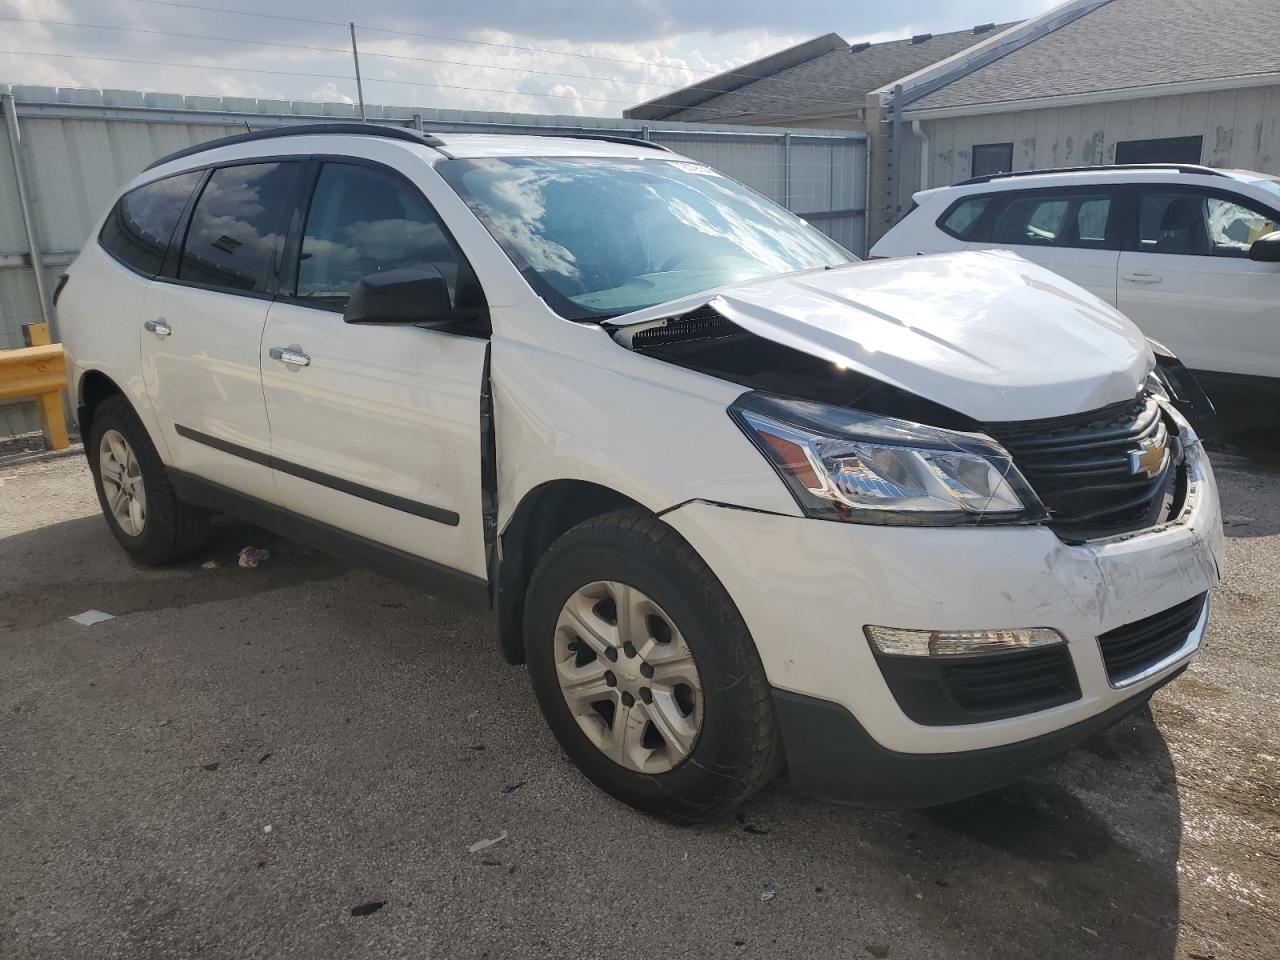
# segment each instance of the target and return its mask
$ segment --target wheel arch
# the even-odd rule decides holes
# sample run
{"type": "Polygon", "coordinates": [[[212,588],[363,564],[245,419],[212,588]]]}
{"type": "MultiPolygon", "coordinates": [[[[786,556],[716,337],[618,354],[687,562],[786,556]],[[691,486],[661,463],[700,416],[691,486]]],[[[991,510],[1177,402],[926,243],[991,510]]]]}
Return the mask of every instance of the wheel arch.
{"type": "Polygon", "coordinates": [[[629,496],[602,484],[578,479],[557,479],[540,484],[524,494],[499,536],[500,550],[494,603],[497,616],[500,647],[505,660],[512,665],[525,662],[523,627],[525,597],[529,581],[537,562],[556,539],[573,527],[596,516],[628,508],[650,509],[629,496]]]}
{"type": "Polygon", "coordinates": [[[87,444],[92,424],[93,415],[98,406],[109,397],[117,395],[127,398],[124,390],[106,374],[99,370],[89,369],[80,377],[76,393],[76,405],[77,419],[82,441],[87,444]]]}

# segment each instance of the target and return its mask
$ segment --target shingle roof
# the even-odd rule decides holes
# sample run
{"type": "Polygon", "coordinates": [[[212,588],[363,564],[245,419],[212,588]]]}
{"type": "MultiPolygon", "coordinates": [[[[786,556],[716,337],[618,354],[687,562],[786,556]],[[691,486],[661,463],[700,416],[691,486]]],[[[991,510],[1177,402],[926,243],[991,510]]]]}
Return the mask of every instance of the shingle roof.
{"type": "Polygon", "coordinates": [[[1087,14],[1033,42],[911,103],[908,111],[976,104],[990,104],[1197,80],[1205,80],[1280,72],[1280,4],[1275,0],[1111,0],[1087,14]]]}
{"type": "MultiPolygon", "coordinates": [[[[756,116],[787,116],[846,113],[863,108],[866,95],[875,89],[987,39],[1010,25],[1004,24],[978,33],[968,30],[936,35],[919,41],[905,40],[876,43],[852,53],[845,43],[733,89],[719,95],[709,90],[724,90],[740,80],[740,74],[764,73],[759,67],[772,57],[713,78],[676,93],[688,104],[695,87],[702,87],[707,96],[696,100],[696,105],[681,106],[679,101],[666,103],[666,96],[623,112],[628,117],[685,121],[728,122],[756,116]]],[[[809,44],[840,37],[829,35],[809,44]]]]}

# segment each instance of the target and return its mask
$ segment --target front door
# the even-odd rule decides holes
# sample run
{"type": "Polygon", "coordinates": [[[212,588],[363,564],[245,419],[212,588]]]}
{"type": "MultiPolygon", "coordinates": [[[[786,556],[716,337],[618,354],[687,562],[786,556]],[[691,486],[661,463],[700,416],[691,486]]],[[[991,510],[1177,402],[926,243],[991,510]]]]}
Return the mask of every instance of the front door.
{"type": "Polygon", "coordinates": [[[488,339],[478,326],[451,332],[401,325],[346,325],[341,312],[360,277],[398,268],[434,266],[446,277],[455,306],[483,302],[473,275],[430,204],[408,179],[387,167],[326,160],[315,173],[314,190],[299,243],[294,276],[269,311],[261,352],[264,392],[271,429],[271,453],[282,504],[302,515],[478,578],[486,575],[481,503],[480,397],[488,339]]]}
{"type": "Polygon", "coordinates": [[[262,392],[259,353],[278,258],[300,162],[240,163],[214,169],[197,199],[183,243],[179,244],[175,275],[152,282],[143,304],[142,363],[146,388],[175,467],[263,500],[275,501],[274,481],[267,463],[271,440],[262,392]]]}
{"type": "Polygon", "coordinates": [[[1131,208],[1136,214],[1136,229],[1120,255],[1118,305],[1147,335],[1167,345],[1190,369],[1280,378],[1280,264],[1251,261],[1247,255],[1252,241],[1278,228],[1279,214],[1237,194],[1206,188],[1151,185],[1134,188],[1131,208]]]}

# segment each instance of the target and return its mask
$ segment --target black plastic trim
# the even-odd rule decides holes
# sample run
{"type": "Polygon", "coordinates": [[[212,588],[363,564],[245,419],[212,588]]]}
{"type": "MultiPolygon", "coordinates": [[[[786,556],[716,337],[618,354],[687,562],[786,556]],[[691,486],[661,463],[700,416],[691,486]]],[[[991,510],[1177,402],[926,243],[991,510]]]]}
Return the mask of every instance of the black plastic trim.
{"type": "Polygon", "coordinates": [[[169,478],[180,498],[191,505],[233,515],[285,537],[311,546],[421,588],[438,597],[473,609],[490,610],[488,582],[484,579],[337,528],[174,468],[167,468],[169,478]]]}
{"type": "Polygon", "coordinates": [[[175,429],[179,436],[284,473],[387,507],[450,526],[458,526],[461,517],[456,512],[397,496],[338,477],[280,459],[269,454],[200,432],[180,424],[175,424],[175,429]]]}
{"type": "Polygon", "coordinates": [[[914,754],[891,751],[874,740],[846,708],[836,703],[777,689],[773,691],[776,716],[781,730],[791,783],[801,793],[820,800],[857,806],[902,809],[932,806],[963,799],[1009,783],[1112,725],[1143,705],[1159,687],[1177,677],[1185,666],[1154,685],[1092,717],[1043,735],[991,748],[950,753],[914,754]]]}
{"type": "Polygon", "coordinates": [[[914,722],[930,726],[963,725],[1021,716],[1079,700],[1081,695],[1073,663],[1065,642],[1043,648],[954,656],[921,656],[884,654],[872,646],[873,653],[890,690],[902,711],[914,722]]]}

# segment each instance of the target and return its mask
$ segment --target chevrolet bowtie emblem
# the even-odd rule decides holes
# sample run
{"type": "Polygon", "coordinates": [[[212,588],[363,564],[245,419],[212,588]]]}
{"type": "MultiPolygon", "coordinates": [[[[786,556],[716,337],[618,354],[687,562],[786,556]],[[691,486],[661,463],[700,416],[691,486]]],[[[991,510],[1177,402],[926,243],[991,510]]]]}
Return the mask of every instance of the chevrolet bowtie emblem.
{"type": "Polygon", "coordinates": [[[1143,440],[1140,445],[1140,449],[1128,451],[1130,471],[1134,475],[1143,474],[1150,478],[1156,477],[1163,468],[1168,451],[1164,446],[1149,440],[1143,440]]]}

